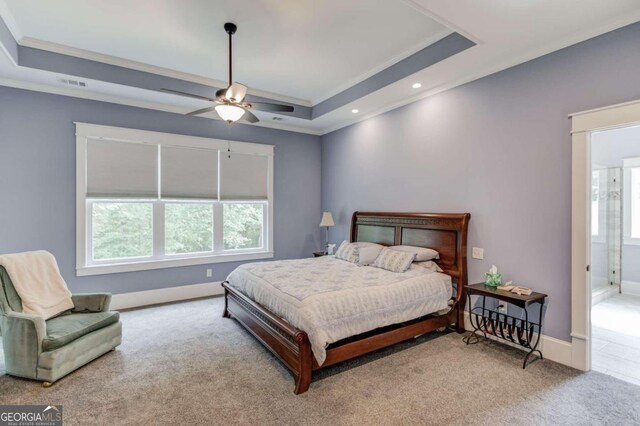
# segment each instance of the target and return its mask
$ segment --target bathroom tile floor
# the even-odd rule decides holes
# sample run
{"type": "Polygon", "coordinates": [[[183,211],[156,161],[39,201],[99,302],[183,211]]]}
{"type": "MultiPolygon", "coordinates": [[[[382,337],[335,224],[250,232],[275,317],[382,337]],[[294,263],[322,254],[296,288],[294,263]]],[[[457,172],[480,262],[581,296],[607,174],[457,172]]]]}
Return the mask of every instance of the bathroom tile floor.
{"type": "Polygon", "coordinates": [[[640,386],[640,296],[635,296],[620,294],[616,294],[592,306],[592,369],[638,385],[640,386]]]}

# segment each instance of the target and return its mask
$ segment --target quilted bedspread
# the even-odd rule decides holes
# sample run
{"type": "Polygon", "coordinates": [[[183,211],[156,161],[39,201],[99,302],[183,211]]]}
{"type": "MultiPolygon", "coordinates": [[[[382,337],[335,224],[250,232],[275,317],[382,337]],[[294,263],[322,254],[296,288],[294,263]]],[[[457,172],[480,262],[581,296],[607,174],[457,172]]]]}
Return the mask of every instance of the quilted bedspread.
{"type": "Polygon", "coordinates": [[[290,323],[308,334],[314,355],[319,365],[324,363],[326,356],[325,348],[333,342],[378,328],[413,319],[448,308],[448,302],[452,294],[452,282],[449,276],[414,264],[407,272],[397,273],[370,266],[361,266],[330,256],[316,258],[242,264],[230,274],[227,279],[230,285],[290,323]]]}

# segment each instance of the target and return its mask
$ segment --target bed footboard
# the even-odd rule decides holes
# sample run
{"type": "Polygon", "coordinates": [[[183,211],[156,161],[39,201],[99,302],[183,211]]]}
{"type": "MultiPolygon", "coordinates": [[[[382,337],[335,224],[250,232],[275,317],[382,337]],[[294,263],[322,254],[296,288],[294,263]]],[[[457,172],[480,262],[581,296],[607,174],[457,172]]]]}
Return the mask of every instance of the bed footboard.
{"type": "Polygon", "coordinates": [[[284,321],[259,304],[253,301],[224,282],[222,285],[225,290],[225,309],[223,314],[224,318],[234,318],[276,356],[280,359],[283,363],[292,373],[295,379],[295,394],[307,392],[311,381],[312,361],[312,353],[307,334],[284,321]]]}

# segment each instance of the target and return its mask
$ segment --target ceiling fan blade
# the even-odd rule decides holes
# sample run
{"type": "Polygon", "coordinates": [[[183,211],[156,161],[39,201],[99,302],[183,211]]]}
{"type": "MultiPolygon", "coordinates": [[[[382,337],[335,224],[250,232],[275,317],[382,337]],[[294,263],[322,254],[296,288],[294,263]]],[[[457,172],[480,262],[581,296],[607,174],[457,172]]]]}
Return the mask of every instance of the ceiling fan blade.
{"type": "Polygon", "coordinates": [[[203,114],[215,110],[215,107],[213,106],[211,107],[209,107],[201,109],[187,113],[186,115],[191,116],[193,116],[203,114]]]}
{"type": "Polygon", "coordinates": [[[215,100],[210,98],[198,95],[183,92],[170,89],[167,89],[163,88],[159,90],[162,92],[179,95],[182,96],[189,97],[197,99],[205,100],[214,102],[215,100]]]}
{"type": "Polygon", "coordinates": [[[258,102],[250,102],[251,107],[257,110],[263,111],[278,112],[293,112],[295,107],[287,105],[270,103],[258,102]]]}
{"type": "Polygon", "coordinates": [[[225,94],[226,99],[230,100],[234,102],[241,103],[244,99],[246,95],[247,91],[247,87],[239,83],[233,83],[226,91],[226,96],[225,94]]]}
{"type": "Polygon", "coordinates": [[[245,110],[245,114],[243,115],[241,119],[246,121],[250,123],[255,123],[259,122],[259,120],[254,114],[247,110],[245,110]]]}

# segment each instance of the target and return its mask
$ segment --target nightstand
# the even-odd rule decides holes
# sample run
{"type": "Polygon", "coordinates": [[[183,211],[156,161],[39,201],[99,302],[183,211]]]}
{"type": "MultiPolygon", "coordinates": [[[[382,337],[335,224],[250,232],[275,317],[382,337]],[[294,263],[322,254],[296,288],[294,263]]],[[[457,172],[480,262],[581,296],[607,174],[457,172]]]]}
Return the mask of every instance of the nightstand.
{"type": "Polygon", "coordinates": [[[537,349],[542,332],[543,309],[547,295],[539,292],[533,292],[530,296],[521,295],[487,286],[483,282],[465,287],[468,300],[470,322],[473,328],[472,334],[463,338],[466,344],[478,343],[481,333],[485,338],[490,335],[523,347],[530,350],[524,358],[523,369],[526,368],[530,356],[537,352],[542,360],[542,352],[537,349]],[[520,318],[500,312],[495,308],[486,308],[486,297],[488,297],[503,301],[516,306],[522,309],[522,314],[520,318]],[[528,307],[539,304],[538,319],[529,319],[528,307]],[[481,300],[481,305],[473,307],[470,300],[472,295],[479,296],[481,300]]]}
{"type": "Polygon", "coordinates": [[[319,257],[326,256],[327,254],[327,253],[323,251],[324,252],[315,252],[313,253],[314,257],[319,257]]]}

